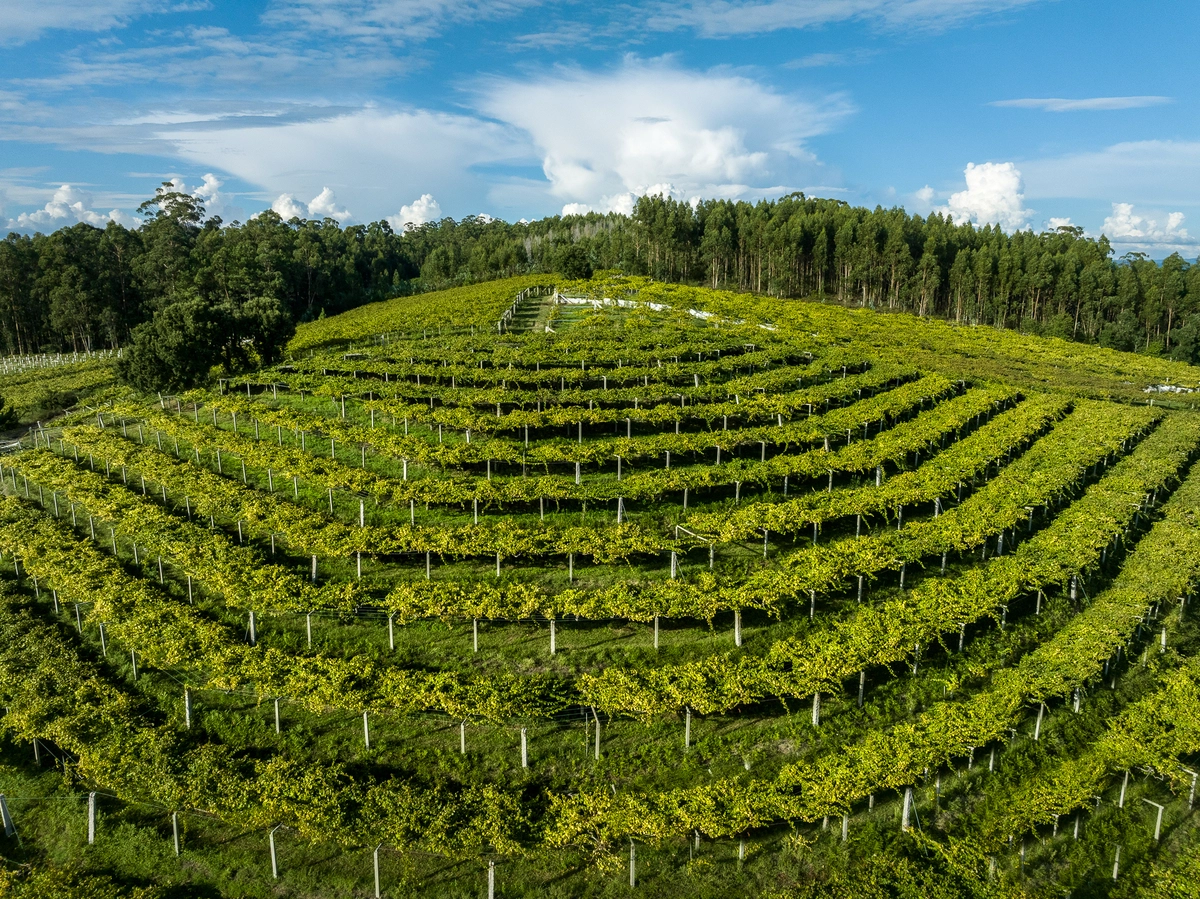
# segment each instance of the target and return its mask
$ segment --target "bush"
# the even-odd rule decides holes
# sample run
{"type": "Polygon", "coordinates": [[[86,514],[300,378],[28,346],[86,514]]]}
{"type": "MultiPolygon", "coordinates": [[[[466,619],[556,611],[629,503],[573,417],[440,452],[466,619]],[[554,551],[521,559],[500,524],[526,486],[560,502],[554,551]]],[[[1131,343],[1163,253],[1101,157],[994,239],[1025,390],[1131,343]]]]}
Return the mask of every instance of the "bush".
{"type": "Polygon", "coordinates": [[[258,297],[237,308],[229,304],[214,305],[196,297],[165,307],[134,330],[132,342],[118,365],[118,374],[124,382],[142,390],[177,393],[199,386],[208,380],[213,367],[220,364],[230,372],[251,367],[256,363],[267,365],[273,364],[294,332],[294,324],[280,302],[273,297],[258,297]]]}

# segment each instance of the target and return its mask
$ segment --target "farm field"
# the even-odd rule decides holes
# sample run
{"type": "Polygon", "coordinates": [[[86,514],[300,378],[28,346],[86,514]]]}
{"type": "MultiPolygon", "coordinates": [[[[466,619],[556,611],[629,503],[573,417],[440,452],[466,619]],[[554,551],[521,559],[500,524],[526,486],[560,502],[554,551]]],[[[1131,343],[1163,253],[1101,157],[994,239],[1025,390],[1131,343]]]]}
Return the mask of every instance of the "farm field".
{"type": "Polygon", "coordinates": [[[300,326],[282,365],[175,397],[110,390],[30,435],[0,466],[0,793],[4,798],[0,892],[20,896],[1105,896],[1188,896],[1200,876],[1195,790],[1200,761],[1200,631],[1193,598],[1200,579],[1200,420],[1190,393],[1145,393],[1147,386],[1200,384],[1191,366],[998,330],[613,277],[575,283],[536,275],[390,301],[300,326]]]}

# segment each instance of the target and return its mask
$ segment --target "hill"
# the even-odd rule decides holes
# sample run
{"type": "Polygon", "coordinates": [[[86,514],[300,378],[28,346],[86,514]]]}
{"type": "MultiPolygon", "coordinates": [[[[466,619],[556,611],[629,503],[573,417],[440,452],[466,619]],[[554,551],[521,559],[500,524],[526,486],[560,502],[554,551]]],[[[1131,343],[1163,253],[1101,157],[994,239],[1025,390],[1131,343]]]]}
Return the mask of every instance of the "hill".
{"type": "Polygon", "coordinates": [[[514,896],[1061,896],[1180,896],[1200,858],[1191,798],[1200,743],[1200,638],[1189,602],[1200,576],[1200,422],[1188,393],[1144,392],[1162,385],[1195,386],[1193,367],[1000,330],[603,276],[586,282],[530,277],[387,301],[300,326],[282,366],[177,397],[122,396],[36,433],[24,451],[0,460],[0,701],[0,784],[11,834],[2,844],[13,895],[264,896],[481,895],[514,896]]]}

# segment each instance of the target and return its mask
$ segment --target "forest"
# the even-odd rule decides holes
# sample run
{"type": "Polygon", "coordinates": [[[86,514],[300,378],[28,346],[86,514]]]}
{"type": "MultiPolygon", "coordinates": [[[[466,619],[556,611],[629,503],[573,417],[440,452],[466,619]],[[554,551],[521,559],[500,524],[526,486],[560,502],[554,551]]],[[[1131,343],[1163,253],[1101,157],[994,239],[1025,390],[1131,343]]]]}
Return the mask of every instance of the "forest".
{"type": "Polygon", "coordinates": [[[386,221],[343,227],[333,219],[284,221],[270,209],[241,224],[207,216],[200,200],[165,183],[140,209],[145,221],[138,227],[76,225],[33,237],[11,232],[0,244],[0,342],[8,353],[116,348],[129,343],[135,327],[175,304],[218,311],[211,327],[233,329],[227,347],[241,340],[236,324],[259,315],[258,330],[279,330],[278,319],[305,322],[381,299],[529,273],[558,272],[568,277],[588,277],[593,270],[612,270],[666,281],[908,312],[1200,362],[1200,267],[1173,253],[1159,263],[1139,252],[1116,256],[1106,237],[1090,238],[1073,225],[1042,233],[956,223],[936,213],[926,218],[895,208],[874,210],[796,193],[771,201],[706,200],[694,205],[659,196],[641,197],[630,216],[594,213],[511,223],[483,216],[426,223],[395,232],[386,221]]]}

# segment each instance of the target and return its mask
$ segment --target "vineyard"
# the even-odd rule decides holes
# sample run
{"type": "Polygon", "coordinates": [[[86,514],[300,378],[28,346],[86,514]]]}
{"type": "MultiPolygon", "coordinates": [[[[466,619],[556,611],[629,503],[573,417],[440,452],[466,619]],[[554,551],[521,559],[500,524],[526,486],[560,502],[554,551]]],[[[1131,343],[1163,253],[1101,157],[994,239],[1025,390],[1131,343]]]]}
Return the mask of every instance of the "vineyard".
{"type": "MultiPolygon", "coordinates": [[[[301,326],[281,365],[178,396],[142,396],[102,382],[103,360],[73,368],[91,403],[30,431],[18,450],[0,456],[0,896],[225,896],[1187,896],[1200,880],[1200,834],[1194,809],[1200,757],[1200,526],[1200,420],[1187,393],[1145,393],[1147,386],[1195,386],[1195,370],[1181,364],[986,329],[620,278],[573,283],[532,276],[374,304],[301,326]]],[[[14,386],[68,375],[13,370],[14,386]]]]}

